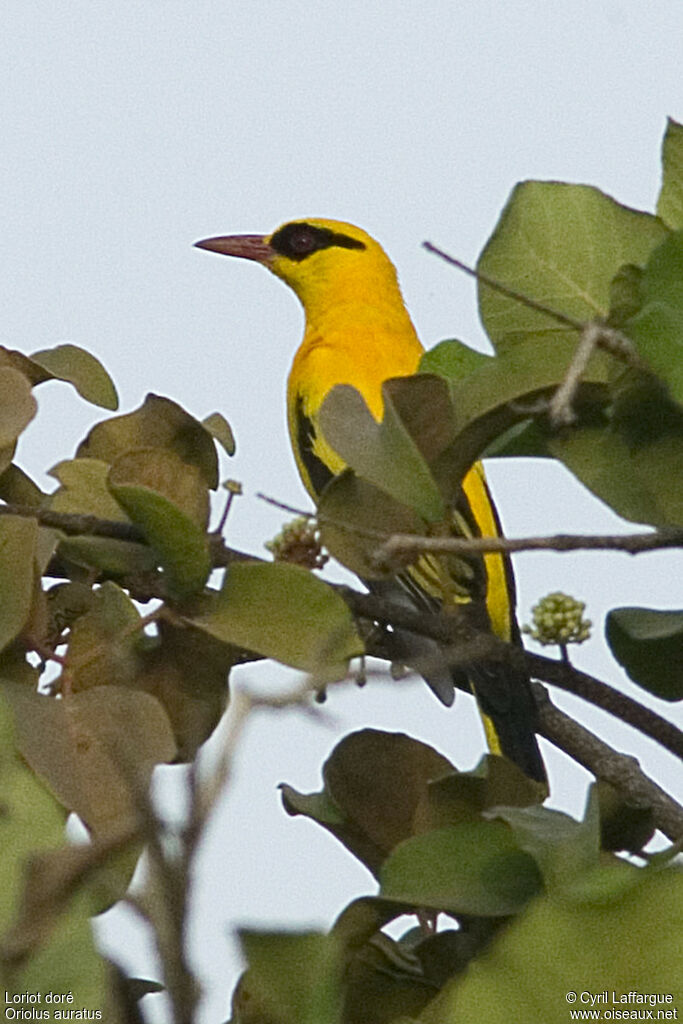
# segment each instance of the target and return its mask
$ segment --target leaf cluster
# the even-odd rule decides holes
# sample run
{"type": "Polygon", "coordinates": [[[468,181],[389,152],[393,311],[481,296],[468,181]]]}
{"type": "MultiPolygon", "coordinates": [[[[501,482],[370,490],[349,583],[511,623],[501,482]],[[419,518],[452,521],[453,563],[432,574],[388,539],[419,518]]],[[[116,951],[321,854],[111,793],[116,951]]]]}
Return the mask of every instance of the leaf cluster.
{"type": "MultiPolygon", "coordinates": [[[[71,987],[85,1003],[106,1005],[111,1024],[135,1019],[135,1001],[145,990],[114,981],[91,941],[89,917],[125,896],[143,845],[153,865],[150,884],[135,906],[153,924],[177,1023],[192,1020],[199,994],[184,957],[185,918],[192,859],[212,804],[194,774],[194,756],[224,714],[232,666],[256,657],[270,658],[308,674],[306,693],[347,677],[350,660],[365,653],[391,655],[391,627],[413,613],[410,627],[441,639],[444,621],[376,602],[370,611],[309,571],[322,564],[317,537],[335,558],[369,581],[389,578],[416,558],[414,550],[379,558],[382,541],[403,534],[429,542],[448,542],[464,476],[478,458],[524,456],[555,458],[622,517],[662,532],[683,527],[683,360],[683,128],[671,121],[663,145],[663,182],[655,215],[627,208],[593,187],[529,181],[515,188],[477,265],[480,312],[496,355],[487,357],[449,339],[425,355],[418,374],[384,384],[384,421],[376,423],[358,392],[335,388],[321,411],[323,433],[350,468],[330,482],[319,502],[317,527],[290,532],[274,546],[278,559],[269,563],[231,550],[211,524],[212,496],[220,487],[220,455],[235,451],[231,428],[218,412],[199,420],[168,398],[150,394],[137,410],[104,418],[52,472],[57,489],[45,494],[15,461],[17,441],[38,410],[34,391],[50,380],[66,381],[84,398],[114,414],[118,398],[108,374],[95,358],[72,344],[26,355],[0,348],[0,781],[0,855],[8,880],[0,897],[0,979],[13,991],[71,987]],[[189,824],[170,835],[146,796],[155,764],[190,762],[189,824]],[[64,820],[72,811],[85,823],[89,844],[64,845],[64,820]]],[[[566,1020],[564,994],[580,977],[585,988],[605,988],[604,958],[612,987],[672,990],[683,897],[680,872],[663,858],[640,868],[616,856],[617,851],[641,852],[654,830],[652,807],[597,782],[582,823],[541,806],[545,793],[500,758],[488,757],[474,773],[460,773],[446,757],[408,737],[366,730],[343,739],[324,767],[322,791],[305,795],[283,786],[284,809],[323,826],[379,880],[378,894],[355,900],[326,935],[243,933],[248,969],[233,997],[234,1024],[387,1024],[391,1021],[566,1020]],[[408,913],[420,923],[397,938],[383,929],[408,913]],[[437,915],[448,915],[448,928],[435,929],[437,915]]],[[[606,641],[634,682],[667,701],[682,699],[683,611],[616,607],[607,618],[606,641]]],[[[481,554],[440,554],[470,568],[481,554]]]]}

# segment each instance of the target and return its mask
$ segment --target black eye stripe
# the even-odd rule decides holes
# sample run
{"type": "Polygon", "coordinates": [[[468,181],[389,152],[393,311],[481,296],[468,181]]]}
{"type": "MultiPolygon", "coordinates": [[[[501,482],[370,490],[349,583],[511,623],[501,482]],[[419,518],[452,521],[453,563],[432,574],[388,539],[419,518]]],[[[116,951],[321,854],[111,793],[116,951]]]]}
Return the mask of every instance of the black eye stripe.
{"type": "Polygon", "coordinates": [[[345,234],[326,228],[322,228],[303,222],[293,222],[282,227],[273,235],[270,241],[271,247],[281,254],[295,261],[300,261],[317,251],[335,246],[350,249],[366,249],[364,243],[345,234]]]}

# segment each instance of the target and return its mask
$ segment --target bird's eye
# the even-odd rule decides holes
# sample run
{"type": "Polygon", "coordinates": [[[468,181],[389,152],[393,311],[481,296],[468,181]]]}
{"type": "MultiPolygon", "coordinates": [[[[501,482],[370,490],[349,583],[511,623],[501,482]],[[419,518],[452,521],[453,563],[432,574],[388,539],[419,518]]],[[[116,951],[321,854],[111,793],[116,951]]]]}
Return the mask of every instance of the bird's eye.
{"type": "Polygon", "coordinates": [[[290,248],[293,254],[300,255],[305,255],[314,251],[317,247],[317,239],[313,230],[308,225],[300,225],[291,234],[288,240],[290,248]]]}

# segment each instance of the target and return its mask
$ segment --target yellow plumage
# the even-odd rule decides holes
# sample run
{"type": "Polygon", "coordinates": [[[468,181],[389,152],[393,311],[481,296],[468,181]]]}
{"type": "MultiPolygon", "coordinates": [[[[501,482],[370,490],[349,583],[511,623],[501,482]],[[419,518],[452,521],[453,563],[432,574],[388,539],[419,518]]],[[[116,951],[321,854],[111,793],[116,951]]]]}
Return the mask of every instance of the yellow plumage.
{"type": "MultiPolygon", "coordinates": [[[[363,230],[344,222],[314,218],[284,224],[269,236],[226,236],[197,243],[203,248],[259,261],[294,289],[305,310],[305,335],[296,353],[288,379],[287,402],[290,437],[299,472],[310,494],[316,499],[327,480],[345,468],[343,461],[326,440],[319,427],[319,412],[324,400],[334,386],[347,383],[360,392],[376,420],[383,416],[382,383],[389,378],[415,374],[423,349],[402,299],[395,268],[379,244],[363,230]]],[[[490,746],[498,753],[502,749],[529,774],[540,779],[545,776],[533,733],[533,702],[526,677],[506,680],[507,667],[496,665],[479,671],[473,684],[481,705],[486,708],[485,725],[490,746]]],[[[493,632],[506,641],[517,637],[511,576],[502,555],[484,555],[486,616],[493,632]]],[[[495,536],[500,531],[481,465],[476,463],[463,480],[467,516],[460,524],[461,532],[495,536]]],[[[461,580],[444,579],[445,564],[432,556],[421,560],[411,573],[411,587],[446,604],[471,600],[461,580]]],[[[448,667],[448,684],[428,678],[428,682],[446,704],[453,700],[448,667]]]]}

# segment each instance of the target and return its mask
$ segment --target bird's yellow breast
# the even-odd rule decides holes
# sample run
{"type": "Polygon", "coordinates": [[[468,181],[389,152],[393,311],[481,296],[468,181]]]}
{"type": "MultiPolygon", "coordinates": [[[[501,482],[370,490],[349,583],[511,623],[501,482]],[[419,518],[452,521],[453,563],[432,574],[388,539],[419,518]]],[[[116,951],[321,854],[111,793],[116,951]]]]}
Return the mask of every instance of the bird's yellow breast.
{"type": "Polygon", "coordinates": [[[290,433],[296,451],[296,415],[298,409],[309,419],[316,429],[315,453],[335,475],[345,467],[343,461],[326,443],[318,428],[318,417],[322,403],[333,387],[342,384],[350,385],[360,392],[374,417],[379,421],[383,415],[382,383],[390,377],[407,376],[416,372],[423,350],[407,316],[397,318],[383,317],[375,310],[363,310],[347,307],[341,317],[339,308],[331,312],[329,319],[324,316],[308,317],[303,340],[295,356],[288,381],[288,406],[290,433]]]}

